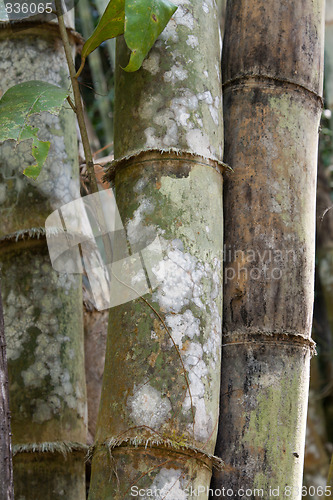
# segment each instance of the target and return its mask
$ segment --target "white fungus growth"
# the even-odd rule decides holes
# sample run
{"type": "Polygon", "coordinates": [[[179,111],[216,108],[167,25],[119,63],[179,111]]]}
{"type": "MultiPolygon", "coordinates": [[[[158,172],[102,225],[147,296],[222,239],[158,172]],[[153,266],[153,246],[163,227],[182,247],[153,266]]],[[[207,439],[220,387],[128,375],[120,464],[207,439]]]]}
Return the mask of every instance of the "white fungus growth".
{"type": "Polygon", "coordinates": [[[174,341],[178,346],[181,349],[183,345],[184,337],[187,337],[193,339],[194,336],[199,336],[200,332],[199,328],[200,322],[198,318],[195,318],[191,310],[187,309],[183,314],[173,315],[167,315],[165,319],[166,319],[167,326],[171,328],[173,333],[172,335],[174,341]]]}
{"type": "Polygon", "coordinates": [[[212,148],[208,137],[202,130],[198,129],[187,130],[186,137],[187,143],[190,149],[194,152],[202,156],[209,157],[215,157],[215,152],[210,150],[214,148],[212,148]]]}
{"type": "Polygon", "coordinates": [[[137,390],[134,386],[134,395],[127,398],[127,404],[131,417],[136,425],[145,425],[158,430],[167,420],[170,416],[171,408],[171,403],[167,397],[161,397],[160,392],[147,383],[137,390]]]}
{"type": "Polygon", "coordinates": [[[208,14],[209,12],[209,8],[206,2],[203,2],[202,8],[205,13],[208,14]]]}
{"type": "Polygon", "coordinates": [[[156,230],[154,226],[145,225],[144,220],[145,214],[150,214],[154,210],[154,206],[152,202],[146,198],[142,198],[138,207],[133,214],[133,218],[128,221],[126,225],[127,234],[130,244],[134,246],[140,243],[144,243],[148,241],[153,241],[156,234],[156,230]]]}
{"type": "Polygon", "coordinates": [[[169,468],[163,468],[158,470],[158,473],[155,477],[152,484],[147,491],[147,495],[139,497],[145,500],[150,500],[153,493],[153,498],[157,500],[163,500],[169,497],[173,500],[188,500],[188,492],[185,491],[184,485],[187,485],[188,479],[184,478],[182,471],[169,468]]]}
{"type": "MultiPolygon", "coordinates": [[[[178,8],[173,16],[178,25],[182,25],[186,27],[190,30],[192,31],[194,27],[194,18],[191,12],[185,6],[185,8],[181,5],[178,4],[178,8]]],[[[190,2],[183,2],[184,6],[190,2]]]]}
{"type": "Polygon", "coordinates": [[[210,113],[213,120],[216,126],[217,125],[219,124],[219,110],[215,107],[211,105],[210,104],[209,109],[210,113]]]}
{"type": "Polygon", "coordinates": [[[159,72],[160,68],[159,63],[160,65],[160,55],[156,50],[155,52],[154,50],[150,52],[149,57],[145,59],[142,65],[143,69],[154,75],[155,75],[159,72]]]}
{"type": "MultiPolygon", "coordinates": [[[[205,401],[207,378],[212,368],[215,369],[219,360],[221,336],[221,318],[218,306],[216,302],[220,293],[220,285],[221,263],[216,257],[211,264],[200,262],[195,256],[184,252],[181,247],[169,242],[164,261],[164,276],[158,266],[152,269],[160,284],[152,299],[158,302],[161,310],[170,313],[165,316],[165,320],[174,341],[181,353],[188,376],[191,395],[187,394],[183,407],[185,411],[190,410],[191,404],[191,398],[196,416],[194,429],[196,438],[204,440],[208,438],[214,428],[213,415],[207,410],[205,401]],[[189,308],[194,304],[203,311],[207,312],[205,323],[201,325],[199,318],[194,316],[193,311],[189,308]],[[204,285],[205,281],[209,283],[208,291],[205,291],[204,285]],[[204,343],[201,337],[206,331],[204,343]],[[210,369],[208,369],[207,358],[209,361],[210,369]]],[[[170,348],[174,345],[170,339],[170,348]]],[[[189,430],[193,427],[191,423],[189,430]]]]}
{"type": "Polygon", "coordinates": [[[198,37],[193,35],[189,35],[186,41],[186,44],[193,48],[197,47],[199,44],[198,37]]]}
{"type": "Polygon", "coordinates": [[[185,69],[183,67],[180,63],[177,63],[172,66],[170,70],[164,73],[164,79],[166,82],[170,82],[174,84],[176,82],[185,80],[188,76],[188,71],[185,69]]]}
{"type": "Polygon", "coordinates": [[[198,100],[202,101],[209,105],[213,104],[213,102],[214,102],[210,91],[205,91],[205,92],[197,94],[198,100]]]}

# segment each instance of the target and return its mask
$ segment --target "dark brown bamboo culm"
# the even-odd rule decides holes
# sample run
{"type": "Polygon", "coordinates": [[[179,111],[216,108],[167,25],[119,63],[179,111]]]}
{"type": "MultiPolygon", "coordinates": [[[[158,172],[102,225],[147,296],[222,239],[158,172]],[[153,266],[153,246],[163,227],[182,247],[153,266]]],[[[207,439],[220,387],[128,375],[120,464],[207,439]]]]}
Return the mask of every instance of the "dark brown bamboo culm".
{"type": "MultiPolygon", "coordinates": [[[[278,491],[278,498],[301,498],[301,491],[310,358],[313,347],[311,337],[314,279],[314,252],[316,179],[318,128],[322,105],[324,1],[291,2],[231,0],[227,6],[222,62],[225,130],[225,161],[235,170],[228,175],[225,190],[224,311],[221,404],[217,453],[225,462],[225,469],[215,473],[213,488],[229,488],[237,496],[237,489],[243,489],[244,498],[269,498],[278,491]]],[[[218,492],[216,498],[224,497],[218,492]]]]}

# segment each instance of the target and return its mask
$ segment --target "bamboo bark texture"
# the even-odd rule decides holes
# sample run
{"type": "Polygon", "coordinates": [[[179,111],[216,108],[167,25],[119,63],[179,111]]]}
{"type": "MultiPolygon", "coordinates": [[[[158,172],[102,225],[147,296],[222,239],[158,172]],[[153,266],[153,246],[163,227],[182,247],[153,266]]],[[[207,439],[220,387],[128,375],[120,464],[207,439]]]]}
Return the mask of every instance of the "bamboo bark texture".
{"type": "MultiPolygon", "coordinates": [[[[115,129],[115,162],[108,175],[115,171],[116,199],[133,256],[141,252],[144,262],[146,247],[158,239],[163,259],[146,268],[152,290],[136,299],[113,308],[110,312],[105,371],[92,465],[91,500],[131,498],[137,494],[177,500],[190,498],[190,489],[195,490],[201,500],[207,499],[212,467],[218,420],[221,332],[222,240],[222,115],[218,10],[212,3],[177,1],[178,9],[137,73],[127,74],[121,68],[128,62],[128,54],[121,40],[117,47],[115,129]]],[[[132,286],[136,288],[140,280],[137,273],[132,286]]]]}
{"type": "MultiPolygon", "coordinates": [[[[333,374],[333,361],[332,357],[333,339],[333,288],[332,284],[333,264],[333,218],[331,196],[329,185],[329,175],[325,169],[324,165],[320,164],[319,169],[320,176],[318,179],[318,193],[317,197],[318,201],[317,238],[317,261],[318,279],[320,283],[323,298],[326,308],[330,330],[331,330],[324,341],[325,345],[322,355],[323,369],[325,373],[327,380],[332,380],[333,374]]],[[[326,7],[325,30],[325,70],[324,74],[325,88],[325,107],[333,113],[333,4],[332,0],[326,0],[326,7]]],[[[333,440],[333,431],[331,423],[333,416],[333,389],[326,391],[324,405],[327,424],[329,442],[333,440]]],[[[330,130],[333,131],[333,120],[332,115],[328,121],[330,130]]],[[[331,137],[330,149],[333,151],[333,137],[331,137]]],[[[333,158],[331,153],[331,162],[333,158]]]]}
{"type": "MultiPolygon", "coordinates": [[[[44,113],[34,121],[43,140],[50,140],[51,146],[47,162],[37,182],[22,175],[23,169],[31,163],[31,144],[22,143],[14,150],[12,143],[7,141],[0,148],[1,238],[0,243],[4,312],[6,330],[14,456],[14,484],[16,497],[31,500],[38,498],[56,499],[63,498],[76,500],[85,498],[85,473],[84,458],[86,442],[86,410],[84,369],[81,279],[77,276],[59,274],[52,269],[46,243],[44,226],[46,217],[58,207],[79,196],[75,118],[73,112],[67,106],[58,117],[44,113]]],[[[19,26],[12,30],[5,23],[0,31],[1,56],[0,60],[1,92],[22,81],[37,79],[46,81],[67,88],[69,83],[67,66],[57,27],[53,24],[19,26]]]]}
{"type": "Polygon", "coordinates": [[[11,436],[10,413],[9,403],[8,374],[5,337],[1,289],[1,279],[0,282],[0,500],[14,500],[13,479],[13,470],[12,457],[11,436]]]}
{"type": "MultiPolygon", "coordinates": [[[[235,496],[251,499],[262,497],[268,498],[278,491],[278,498],[301,499],[301,488],[309,375],[309,363],[312,347],[310,336],[313,306],[315,203],[318,128],[322,105],[324,1],[286,2],[236,0],[228,2],[222,61],[225,128],[225,160],[235,171],[228,176],[225,191],[225,247],[223,354],[220,425],[217,453],[225,462],[225,469],[215,474],[213,488],[229,488],[235,496]]],[[[215,498],[221,498],[224,493],[218,492],[215,498]]]]}

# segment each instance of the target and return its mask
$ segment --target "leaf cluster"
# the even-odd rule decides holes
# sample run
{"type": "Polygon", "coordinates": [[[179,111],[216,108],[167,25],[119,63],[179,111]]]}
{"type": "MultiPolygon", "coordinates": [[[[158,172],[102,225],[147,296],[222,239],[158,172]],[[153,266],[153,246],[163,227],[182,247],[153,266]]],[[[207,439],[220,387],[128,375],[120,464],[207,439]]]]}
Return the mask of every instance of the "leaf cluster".
{"type": "Polygon", "coordinates": [[[8,89],[0,100],[0,142],[10,139],[15,140],[18,145],[22,140],[33,139],[32,144],[32,155],[36,161],[36,163],[27,167],[24,171],[25,175],[34,179],[37,178],[47,157],[50,146],[50,141],[40,141],[37,136],[39,129],[32,126],[29,122],[30,117],[36,114],[46,111],[52,114],[58,114],[62,106],[63,102],[69,95],[68,91],[49,83],[36,80],[21,83],[8,89]]]}
{"type": "Polygon", "coordinates": [[[169,20],[176,10],[176,6],[168,0],[111,0],[92,35],[86,42],[83,47],[81,55],[82,59],[82,63],[79,72],[83,66],[87,56],[106,40],[116,37],[123,34],[127,45],[131,52],[130,60],[124,70],[130,72],[134,72],[140,68],[144,59],[152,47],[156,39],[164,29],[169,20]]]}

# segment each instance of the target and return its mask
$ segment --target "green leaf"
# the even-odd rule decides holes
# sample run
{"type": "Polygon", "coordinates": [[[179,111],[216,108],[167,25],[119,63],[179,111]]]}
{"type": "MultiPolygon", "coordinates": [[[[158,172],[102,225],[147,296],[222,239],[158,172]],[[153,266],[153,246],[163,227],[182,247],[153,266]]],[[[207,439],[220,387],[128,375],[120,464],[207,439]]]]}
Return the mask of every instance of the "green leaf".
{"type": "Polygon", "coordinates": [[[172,15],[173,15],[177,8],[174,4],[167,0],[125,0],[125,40],[128,47],[132,51],[128,65],[124,69],[125,71],[132,72],[140,68],[143,61],[155,42],[157,38],[164,29],[172,15]]]}
{"type": "Polygon", "coordinates": [[[92,52],[102,43],[106,40],[113,38],[124,33],[125,7],[125,0],[110,0],[108,5],[96,28],[93,33],[85,43],[82,50],[81,56],[83,64],[88,55],[92,52]]]}
{"type": "Polygon", "coordinates": [[[37,133],[38,129],[33,127],[27,126],[24,130],[21,135],[21,140],[33,138],[32,149],[32,154],[36,161],[36,164],[26,167],[23,174],[30,178],[37,179],[46,160],[50,147],[50,141],[40,141],[37,137],[37,133]]]}
{"type": "Polygon", "coordinates": [[[0,143],[11,138],[19,142],[21,140],[20,136],[25,127],[30,116],[45,111],[47,111],[53,114],[58,114],[65,98],[69,95],[68,91],[54,85],[36,80],[22,83],[14,86],[7,90],[0,100],[0,143]]]}
{"type": "Polygon", "coordinates": [[[58,114],[65,99],[70,93],[66,90],[46,82],[36,81],[28,81],[9,88],[0,101],[0,142],[10,139],[14,140],[18,143],[24,140],[33,139],[32,148],[32,154],[36,161],[36,164],[28,167],[24,170],[24,174],[35,179],[37,178],[46,159],[50,146],[50,141],[40,141],[37,136],[38,128],[35,128],[28,124],[29,118],[33,115],[46,111],[53,114],[58,114]]]}

